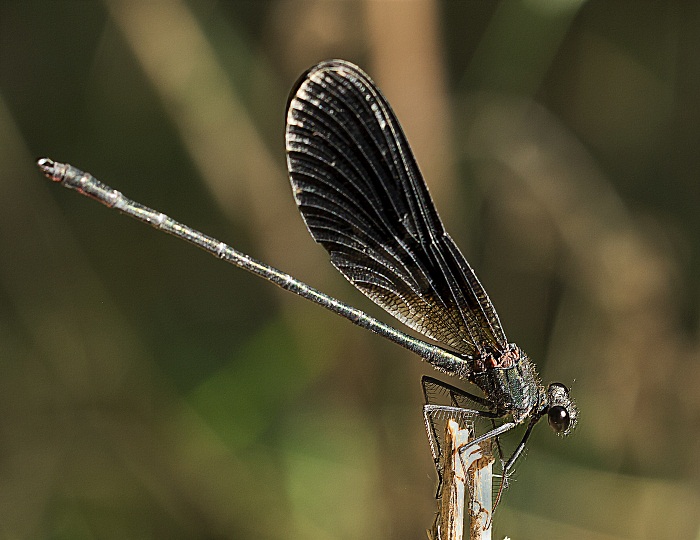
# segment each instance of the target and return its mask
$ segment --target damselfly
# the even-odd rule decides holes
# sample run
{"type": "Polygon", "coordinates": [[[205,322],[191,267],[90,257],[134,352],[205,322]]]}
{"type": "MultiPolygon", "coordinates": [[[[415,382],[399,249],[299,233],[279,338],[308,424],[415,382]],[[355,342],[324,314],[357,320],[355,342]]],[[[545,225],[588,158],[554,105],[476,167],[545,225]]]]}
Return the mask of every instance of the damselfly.
{"type": "Polygon", "coordinates": [[[545,415],[553,431],[566,436],[576,425],[577,411],[567,389],[561,382],[543,386],[533,363],[517,345],[508,342],[495,309],[477,277],[442,224],[401,127],[391,107],[372,80],[357,65],[334,59],[314,66],[300,78],[290,94],[286,126],[287,163],[295,201],[312,237],[328,251],[332,263],[353,285],[397,319],[437,344],[414,338],[267,265],[256,260],[215,239],[128,198],[75,167],[43,158],[37,163],[47,177],[156,228],[183,239],[228,262],[260,276],[410,350],[444,373],[477,386],[484,395],[473,394],[431,377],[422,378],[426,401],[424,416],[433,457],[440,475],[440,435],[435,426],[447,416],[487,418],[492,426],[473,440],[472,445],[498,436],[522,424],[527,426],[520,442],[503,465],[504,480],[522,452],[535,424],[545,415]],[[435,396],[448,396],[449,404],[437,404],[435,396]]]}

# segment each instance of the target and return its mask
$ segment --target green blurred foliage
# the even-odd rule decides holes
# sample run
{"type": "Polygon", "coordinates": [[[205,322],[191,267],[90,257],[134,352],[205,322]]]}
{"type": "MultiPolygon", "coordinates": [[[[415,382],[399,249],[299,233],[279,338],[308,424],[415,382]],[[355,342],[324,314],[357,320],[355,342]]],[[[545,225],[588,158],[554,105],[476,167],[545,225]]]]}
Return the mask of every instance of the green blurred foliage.
{"type": "Polygon", "coordinates": [[[700,194],[700,7],[694,2],[537,0],[410,2],[299,0],[269,1],[3,0],[0,8],[0,533],[7,538],[420,538],[433,521],[435,480],[421,419],[420,375],[429,370],[411,355],[247,274],[46,182],[32,163],[40,154],[71,162],[131,196],[391,322],[337,274],[303,228],[285,178],[283,133],[287,92],[300,72],[324,58],[340,57],[359,63],[379,83],[401,119],[444,220],[493,298],[509,336],[533,356],[544,378],[569,383],[581,409],[580,428],[564,441],[538,425],[495,519],[498,538],[697,538],[700,533],[700,357],[698,345],[700,194]]]}

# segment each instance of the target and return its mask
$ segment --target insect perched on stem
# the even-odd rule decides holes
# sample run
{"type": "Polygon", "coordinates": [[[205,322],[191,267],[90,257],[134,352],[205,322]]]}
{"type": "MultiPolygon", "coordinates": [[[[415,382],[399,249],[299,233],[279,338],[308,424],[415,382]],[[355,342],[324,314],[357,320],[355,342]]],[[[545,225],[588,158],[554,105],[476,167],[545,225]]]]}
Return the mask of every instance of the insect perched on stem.
{"type": "Polygon", "coordinates": [[[299,79],[289,98],[286,128],[287,163],[295,201],[312,237],[328,251],[332,263],[354,286],[403,323],[439,345],[410,336],[293,278],[161,213],[133,201],[79,169],[44,158],[37,163],[47,177],[119,211],[187,241],[235,265],[277,284],[413,351],[443,373],[478,386],[484,396],[470,393],[431,377],[422,378],[427,401],[423,411],[433,456],[440,475],[440,438],[435,425],[449,416],[487,418],[492,427],[475,438],[472,443],[493,439],[521,424],[527,425],[521,441],[503,465],[503,481],[522,452],[534,426],[545,416],[556,434],[568,435],[576,424],[577,410],[565,385],[555,382],[544,388],[533,363],[517,345],[508,342],[496,312],[483,287],[442,224],[401,127],[391,107],[372,80],[357,66],[338,59],[316,64],[299,79]],[[449,405],[435,403],[438,395],[449,397],[449,405]]]}

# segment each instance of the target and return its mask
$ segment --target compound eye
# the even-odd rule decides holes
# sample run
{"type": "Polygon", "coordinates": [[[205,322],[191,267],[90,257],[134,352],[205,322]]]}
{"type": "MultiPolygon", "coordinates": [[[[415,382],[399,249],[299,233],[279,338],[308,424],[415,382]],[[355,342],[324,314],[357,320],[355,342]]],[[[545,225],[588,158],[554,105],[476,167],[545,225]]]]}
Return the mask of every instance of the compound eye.
{"type": "Polygon", "coordinates": [[[562,406],[552,406],[548,412],[548,422],[552,429],[557,433],[563,433],[569,428],[570,422],[570,417],[566,409],[562,406]]]}

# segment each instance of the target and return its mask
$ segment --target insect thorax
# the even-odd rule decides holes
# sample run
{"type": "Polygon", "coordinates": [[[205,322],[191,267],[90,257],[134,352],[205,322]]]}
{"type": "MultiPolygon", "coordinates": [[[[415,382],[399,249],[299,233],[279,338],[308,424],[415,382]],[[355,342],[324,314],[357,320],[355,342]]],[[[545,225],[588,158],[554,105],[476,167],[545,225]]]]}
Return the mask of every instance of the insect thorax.
{"type": "Polygon", "coordinates": [[[512,413],[515,421],[519,422],[528,416],[533,409],[543,402],[544,392],[534,366],[527,355],[515,344],[509,344],[507,350],[503,352],[497,352],[489,351],[478,357],[474,363],[473,381],[493,404],[496,412],[501,414],[512,413]]]}

